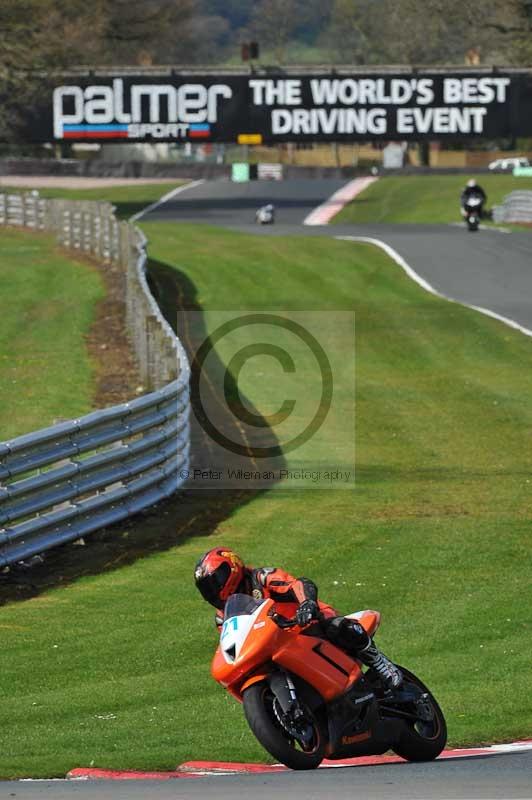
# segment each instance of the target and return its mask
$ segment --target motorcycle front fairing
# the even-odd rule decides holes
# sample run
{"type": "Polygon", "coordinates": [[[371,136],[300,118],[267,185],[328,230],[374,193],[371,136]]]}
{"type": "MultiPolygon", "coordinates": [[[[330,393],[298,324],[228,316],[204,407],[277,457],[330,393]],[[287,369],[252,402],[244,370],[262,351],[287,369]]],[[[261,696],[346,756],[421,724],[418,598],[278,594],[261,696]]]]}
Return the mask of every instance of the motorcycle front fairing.
{"type": "Polygon", "coordinates": [[[211,666],[211,673],[216,681],[226,688],[237,700],[242,701],[242,688],[250,675],[264,671],[264,664],[269,662],[274,651],[281,631],[274,622],[270,615],[274,605],[272,600],[256,600],[247,595],[235,594],[230,597],[225,606],[224,613],[224,620],[220,636],[220,641],[211,666]],[[250,636],[251,631],[254,635],[250,636]]]}
{"type": "MultiPolygon", "coordinates": [[[[360,679],[362,672],[359,662],[323,637],[304,632],[299,628],[281,629],[271,617],[276,604],[271,600],[256,600],[247,595],[235,594],[226,603],[219,645],[213,661],[211,670],[213,677],[239,700],[250,676],[257,675],[257,680],[263,678],[271,671],[274,664],[306,682],[322,697],[324,702],[329,702],[343,693],[360,679]]],[[[378,625],[380,617],[379,612],[365,611],[350,616],[356,617],[371,635],[378,625]]]]}

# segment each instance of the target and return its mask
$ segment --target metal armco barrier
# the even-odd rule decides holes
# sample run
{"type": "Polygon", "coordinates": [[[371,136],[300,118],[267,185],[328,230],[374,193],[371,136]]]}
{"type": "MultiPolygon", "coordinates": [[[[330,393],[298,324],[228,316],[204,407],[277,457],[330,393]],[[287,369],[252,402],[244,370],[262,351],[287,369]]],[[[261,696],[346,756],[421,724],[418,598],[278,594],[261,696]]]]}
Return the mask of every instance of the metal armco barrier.
{"type": "Polygon", "coordinates": [[[109,204],[45,199],[32,192],[26,195],[0,195],[0,223],[56,232],[62,246],[91,254],[106,262],[119,264],[123,269],[128,331],[137,356],[143,381],[152,392],[131,401],[0,443],[0,568],[80,537],[132,515],[171,495],[183,484],[189,461],[189,364],[181,344],[162,315],[148,287],[146,279],[146,239],[140,231],[128,223],[117,221],[109,204]]]}
{"type": "Polygon", "coordinates": [[[519,191],[514,191],[504,197],[503,203],[499,206],[494,207],[493,212],[493,220],[498,223],[511,222],[532,222],[532,191],[521,190],[519,191]]]}

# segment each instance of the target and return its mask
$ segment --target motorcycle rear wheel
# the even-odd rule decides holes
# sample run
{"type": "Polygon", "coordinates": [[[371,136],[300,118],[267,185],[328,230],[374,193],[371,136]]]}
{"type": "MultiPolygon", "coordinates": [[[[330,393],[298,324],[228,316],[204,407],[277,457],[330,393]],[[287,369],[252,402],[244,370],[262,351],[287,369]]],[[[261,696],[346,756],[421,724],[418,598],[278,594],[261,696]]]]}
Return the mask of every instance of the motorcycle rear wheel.
{"type": "Polygon", "coordinates": [[[276,699],[268,684],[262,681],[251,686],[244,692],[243,701],[244,711],[248,724],[261,745],[275,758],[290,768],[296,770],[316,769],[323,759],[325,754],[325,740],[318,722],[312,713],[304,707],[305,716],[312,727],[312,738],[307,749],[303,748],[300,742],[284,728],[279,718],[278,705],[276,713],[276,699]]]}
{"type": "Polygon", "coordinates": [[[394,744],[392,748],[396,754],[409,761],[416,762],[435,760],[444,748],[447,740],[447,733],[446,722],[442,711],[438,703],[430,691],[419,678],[409,671],[400,666],[403,675],[405,687],[412,684],[428,695],[428,701],[434,713],[433,720],[425,722],[421,720],[407,723],[398,743],[394,744]]]}

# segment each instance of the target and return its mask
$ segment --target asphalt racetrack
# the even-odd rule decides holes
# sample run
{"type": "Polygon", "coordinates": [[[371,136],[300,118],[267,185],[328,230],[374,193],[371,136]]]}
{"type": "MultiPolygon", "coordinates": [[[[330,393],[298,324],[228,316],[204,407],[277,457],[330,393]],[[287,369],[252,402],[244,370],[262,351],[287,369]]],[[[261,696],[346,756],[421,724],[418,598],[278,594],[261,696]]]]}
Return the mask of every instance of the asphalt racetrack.
{"type": "MultiPolygon", "coordinates": [[[[498,229],[487,228],[471,234],[461,225],[400,225],[396,224],[303,226],[304,220],[315,207],[320,205],[345,184],[342,180],[325,179],[301,180],[286,181],[255,181],[241,184],[223,180],[207,182],[181,193],[144,216],[143,221],[196,222],[229,227],[260,235],[294,235],[361,236],[378,238],[395,249],[416,272],[442,294],[464,303],[488,309],[532,331],[532,233],[524,232],[505,233],[498,229]],[[276,209],[276,225],[255,225],[254,218],[256,208],[271,201],[276,209]]],[[[457,222],[459,217],[457,197],[457,222]]]]}
{"type": "Polygon", "coordinates": [[[279,213],[279,221],[286,225],[300,225],[306,216],[345,184],[346,180],[328,179],[306,180],[301,179],[288,181],[253,181],[245,183],[234,183],[228,180],[205,181],[176,195],[176,197],[164,203],[142,218],[146,221],[158,220],[165,221],[199,222],[222,226],[239,227],[253,224],[257,208],[268,203],[273,203],[279,213]]]}

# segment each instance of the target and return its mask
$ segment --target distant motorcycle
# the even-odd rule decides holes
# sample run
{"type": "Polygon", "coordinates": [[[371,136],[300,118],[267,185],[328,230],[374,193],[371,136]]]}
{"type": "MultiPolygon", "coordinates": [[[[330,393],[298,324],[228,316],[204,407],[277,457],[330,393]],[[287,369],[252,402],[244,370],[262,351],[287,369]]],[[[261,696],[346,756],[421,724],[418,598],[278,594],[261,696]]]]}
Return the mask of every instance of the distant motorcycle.
{"type": "Polygon", "coordinates": [[[271,203],[261,207],[257,211],[255,217],[256,223],[261,224],[273,224],[275,220],[275,212],[274,207],[271,203]]]}
{"type": "Polygon", "coordinates": [[[474,232],[478,230],[483,210],[482,208],[483,204],[483,197],[479,194],[471,194],[465,199],[463,207],[463,213],[469,231],[474,232]]]}
{"type": "MultiPolygon", "coordinates": [[[[247,722],[258,740],[273,757],[293,769],[315,769],[325,757],[332,759],[383,753],[391,749],[408,761],[431,761],[439,755],[446,743],[446,723],[440,707],[428,688],[411,672],[401,667],[404,679],[402,687],[392,690],[384,686],[374,670],[363,671],[360,662],[324,638],[319,625],[300,627],[296,618],[287,619],[277,614],[272,599],[260,600],[241,594],[233,594],[226,603],[219,644],[211,668],[213,677],[243,705],[247,722]]],[[[367,610],[351,614],[372,637],[379,624],[380,613],[367,610]]]]}

